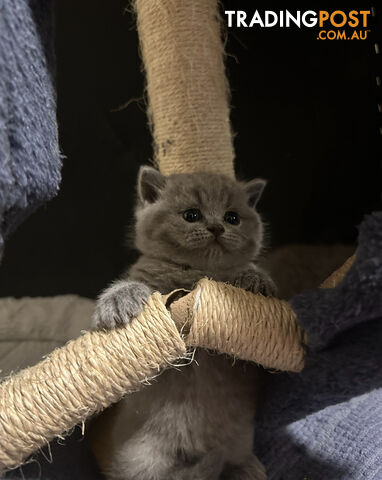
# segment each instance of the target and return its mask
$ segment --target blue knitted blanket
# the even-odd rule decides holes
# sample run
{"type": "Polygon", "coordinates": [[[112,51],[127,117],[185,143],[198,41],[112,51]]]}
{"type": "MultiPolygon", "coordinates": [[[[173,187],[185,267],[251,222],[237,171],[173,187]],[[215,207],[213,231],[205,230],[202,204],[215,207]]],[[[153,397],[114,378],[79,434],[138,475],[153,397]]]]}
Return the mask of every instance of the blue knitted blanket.
{"type": "Polygon", "coordinates": [[[382,480],[382,211],[367,217],[360,228],[359,243],[355,262],[345,278],[337,288],[325,290],[319,289],[296,296],[291,302],[299,321],[308,334],[309,341],[306,365],[301,374],[270,374],[261,416],[258,421],[256,436],[257,451],[267,470],[269,480],[382,480]]]}
{"type": "Polygon", "coordinates": [[[27,215],[58,192],[61,164],[57,136],[56,111],[53,71],[53,51],[54,41],[52,33],[53,21],[51,9],[52,2],[41,0],[0,0],[0,259],[2,252],[5,238],[27,215]]]}

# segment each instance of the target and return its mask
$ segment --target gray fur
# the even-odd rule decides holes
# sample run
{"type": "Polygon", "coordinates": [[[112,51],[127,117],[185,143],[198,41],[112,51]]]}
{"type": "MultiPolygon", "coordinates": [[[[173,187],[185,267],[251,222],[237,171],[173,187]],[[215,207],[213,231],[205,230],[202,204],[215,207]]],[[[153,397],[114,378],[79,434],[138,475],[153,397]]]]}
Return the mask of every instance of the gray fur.
{"type": "Polygon", "coordinates": [[[274,296],[276,293],[276,287],[274,283],[270,278],[263,270],[258,267],[254,265],[250,265],[248,270],[241,272],[235,279],[232,283],[235,286],[254,293],[260,293],[265,296],[274,296]]]}
{"type": "MultiPolygon", "coordinates": [[[[255,293],[270,295],[275,294],[275,287],[269,276],[254,263],[262,247],[263,226],[255,207],[265,185],[263,180],[242,183],[219,175],[207,173],[179,174],[165,177],[150,167],[142,167],[138,182],[138,204],[136,210],[136,246],[142,255],[126,274],[126,278],[115,283],[100,296],[93,323],[96,328],[111,328],[129,321],[139,313],[151,292],[156,290],[165,293],[177,288],[191,289],[203,276],[230,283],[255,293]],[[198,208],[203,216],[193,223],[186,222],[182,213],[191,208],[198,208]],[[226,212],[235,212],[240,216],[241,222],[235,225],[224,220],[226,212]]],[[[106,470],[110,479],[121,480],[254,480],[265,478],[260,465],[253,453],[253,441],[257,370],[255,366],[226,357],[198,349],[193,363],[179,371],[172,369],[165,372],[148,388],[129,396],[120,403],[111,433],[112,455],[106,470]]]]}
{"type": "Polygon", "coordinates": [[[148,298],[154,292],[147,285],[141,282],[132,280],[121,280],[114,283],[99,296],[93,317],[93,327],[97,329],[103,329],[101,328],[111,329],[127,323],[141,312],[148,298]]]}

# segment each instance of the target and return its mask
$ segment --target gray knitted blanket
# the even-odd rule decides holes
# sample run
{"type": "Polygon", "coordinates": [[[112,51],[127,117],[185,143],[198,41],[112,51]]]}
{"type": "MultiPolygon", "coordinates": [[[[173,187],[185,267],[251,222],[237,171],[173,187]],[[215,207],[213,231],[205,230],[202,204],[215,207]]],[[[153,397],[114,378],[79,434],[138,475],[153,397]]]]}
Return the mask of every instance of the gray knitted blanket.
{"type": "Polygon", "coordinates": [[[54,42],[52,34],[53,25],[51,8],[52,2],[41,0],[0,0],[0,259],[2,254],[5,237],[31,212],[58,192],[61,163],[59,154],[57,134],[55,95],[53,72],[53,48],[54,42]]]}
{"type": "Polygon", "coordinates": [[[344,280],[334,289],[323,290],[319,289],[296,296],[291,303],[298,316],[298,320],[308,333],[309,342],[306,365],[301,374],[273,374],[269,376],[264,404],[256,433],[257,450],[267,469],[269,480],[362,480],[382,480],[382,211],[367,217],[361,225],[356,260],[344,280]]]}

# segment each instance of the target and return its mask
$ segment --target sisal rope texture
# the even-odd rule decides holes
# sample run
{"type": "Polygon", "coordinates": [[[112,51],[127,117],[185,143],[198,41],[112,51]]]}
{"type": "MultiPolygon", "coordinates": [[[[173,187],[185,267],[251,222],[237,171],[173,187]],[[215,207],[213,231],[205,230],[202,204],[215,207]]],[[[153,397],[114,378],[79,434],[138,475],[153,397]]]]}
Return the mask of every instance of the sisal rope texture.
{"type": "Polygon", "coordinates": [[[135,0],[141,52],[147,79],[148,114],[154,141],[155,163],[164,175],[202,171],[208,171],[234,177],[233,159],[234,155],[230,123],[229,92],[224,65],[224,49],[221,37],[221,24],[217,0],[135,0]]]}
{"type": "MultiPolygon", "coordinates": [[[[18,466],[31,454],[49,441],[120,399],[126,394],[137,390],[164,369],[174,365],[179,358],[184,358],[188,347],[200,346],[232,355],[241,359],[256,362],[268,368],[298,372],[303,368],[305,335],[297,323],[295,314],[287,302],[250,293],[225,284],[202,279],[192,292],[169,304],[168,299],[155,292],[150,298],[142,314],[125,327],[110,331],[89,332],[58,349],[37,365],[23,370],[7,379],[0,386],[0,471],[18,466]]],[[[339,281],[346,271],[341,267],[339,281]]],[[[351,266],[347,261],[346,270],[351,266]]]]}

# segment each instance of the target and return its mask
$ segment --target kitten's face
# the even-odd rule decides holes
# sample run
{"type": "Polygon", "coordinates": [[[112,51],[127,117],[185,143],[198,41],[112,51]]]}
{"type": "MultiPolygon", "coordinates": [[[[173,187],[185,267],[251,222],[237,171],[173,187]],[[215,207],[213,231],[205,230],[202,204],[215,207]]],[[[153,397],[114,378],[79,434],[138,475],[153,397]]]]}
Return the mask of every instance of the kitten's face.
{"type": "Polygon", "coordinates": [[[247,184],[238,182],[220,175],[207,173],[177,174],[166,177],[161,176],[157,171],[148,167],[142,167],[138,183],[139,203],[137,209],[136,246],[144,254],[170,260],[200,269],[227,268],[246,264],[256,256],[261,246],[263,232],[260,218],[254,207],[266,183],[261,180],[253,181],[247,184]]]}

